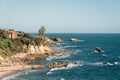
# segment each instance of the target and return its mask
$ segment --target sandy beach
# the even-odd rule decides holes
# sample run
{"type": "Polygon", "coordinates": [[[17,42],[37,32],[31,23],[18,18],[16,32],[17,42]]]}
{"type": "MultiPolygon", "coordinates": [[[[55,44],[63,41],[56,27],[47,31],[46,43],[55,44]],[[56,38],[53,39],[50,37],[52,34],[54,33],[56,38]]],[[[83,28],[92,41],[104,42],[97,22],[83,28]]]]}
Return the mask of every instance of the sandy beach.
{"type": "MultiPolygon", "coordinates": [[[[12,73],[23,70],[27,69],[36,68],[43,68],[43,64],[34,65],[30,65],[26,63],[30,61],[25,61],[27,62],[23,61],[29,57],[27,56],[31,56],[30,55],[34,57],[34,59],[31,60],[35,60],[35,57],[36,59],[35,55],[36,57],[38,54],[36,54],[33,56],[33,55],[25,53],[17,53],[17,54],[12,56],[8,58],[4,61],[3,62],[0,66],[0,78],[1,78],[12,73]]],[[[39,57],[40,58],[44,57],[43,56],[43,55],[39,57]]]]}
{"type": "Polygon", "coordinates": [[[0,78],[1,78],[12,73],[23,70],[31,68],[31,65],[16,65],[12,66],[0,66],[0,78]]]}
{"type": "Polygon", "coordinates": [[[1,78],[12,73],[16,72],[27,69],[39,69],[37,68],[42,69],[45,67],[43,64],[39,64],[41,65],[20,65],[6,66],[0,66],[0,78],[1,78]]]}

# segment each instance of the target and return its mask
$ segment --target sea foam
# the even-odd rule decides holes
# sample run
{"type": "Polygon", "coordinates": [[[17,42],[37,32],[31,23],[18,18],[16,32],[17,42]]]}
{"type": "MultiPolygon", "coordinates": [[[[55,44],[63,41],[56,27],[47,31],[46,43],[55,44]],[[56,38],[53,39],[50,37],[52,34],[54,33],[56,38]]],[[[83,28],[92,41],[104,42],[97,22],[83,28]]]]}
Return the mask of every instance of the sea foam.
{"type": "Polygon", "coordinates": [[[53,55],[46,58],[46,60],[58,59],[65,58],[71,56],[68,54],[55,54],[57,55],[53,55]]]}
{"type": "Polygon", "coordinates": [[[17,74],[10,75],[3,78],[0,80],[10,80],[21,74],[19,71],[17,74]]]}

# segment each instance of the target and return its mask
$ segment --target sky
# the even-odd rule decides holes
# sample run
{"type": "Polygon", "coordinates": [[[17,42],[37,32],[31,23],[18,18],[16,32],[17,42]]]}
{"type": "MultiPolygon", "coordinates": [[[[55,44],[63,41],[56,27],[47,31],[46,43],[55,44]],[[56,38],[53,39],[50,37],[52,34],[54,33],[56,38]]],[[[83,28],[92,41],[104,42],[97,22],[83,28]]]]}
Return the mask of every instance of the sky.
{"type": "Polygon", "coordinates": [[[47,34],[48,33],[120,33],[120,0],[0,0],[0,28],[5,29],[10,29],[21,30],[27,32],[38,32],[38,30],[42,27],[40,26],[45,26],[47,34]]]}

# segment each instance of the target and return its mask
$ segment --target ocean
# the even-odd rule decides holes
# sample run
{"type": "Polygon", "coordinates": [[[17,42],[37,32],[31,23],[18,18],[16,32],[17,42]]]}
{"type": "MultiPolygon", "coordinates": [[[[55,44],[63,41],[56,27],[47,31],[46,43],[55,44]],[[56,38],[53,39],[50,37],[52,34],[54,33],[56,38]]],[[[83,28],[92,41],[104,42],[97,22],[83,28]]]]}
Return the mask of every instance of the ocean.
{"type": "MultiPolygon", "coordinates": [[[[71,67],[65,67],[53,69],[51,70],[47,68],[43,70],[38,70],[40,69],[35,70],[29,69],[16,73],[18,74],[13,74],[2,79],[3,80],[42,80],[120,80],[120,34],[87,34],[86,32],[86,34],[69,33],[49,33],[44,36],[49,37],[58,37],[62,39],[64,41],[60,43],[56,42],[56,44],[55,46],[51,46],[51,48],[55,49],[66,50],[74,50],[74,52],[72,53],[66,53],[68,54],[60,57],[58,57],[54,55],[50,59],[49,57],[45,59],[39,59],[33,62],[30,63],[33,64],[37,64],[44,63],[47,65],[52,63],[56,61],[62,61],[60,62],[69,61],[75,61],[79,63],[80,64],[74,65],[69,66],[71,67]],[[99,47],[105,52],[101,53],[94,53],[93,51],[96,47],[99,47]],[[71,42],[70,40],[72,38],[76,38],[80,40],[77,42],[71,42]]],[[[36,35],[38,34],[34,34],[32,35],[36,35]]]]}

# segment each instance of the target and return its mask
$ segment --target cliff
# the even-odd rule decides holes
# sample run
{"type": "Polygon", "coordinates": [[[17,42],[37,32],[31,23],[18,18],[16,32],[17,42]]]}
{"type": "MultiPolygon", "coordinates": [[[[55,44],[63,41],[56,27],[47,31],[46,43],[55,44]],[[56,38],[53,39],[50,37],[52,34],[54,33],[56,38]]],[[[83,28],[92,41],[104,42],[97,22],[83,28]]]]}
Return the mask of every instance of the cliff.
{"type": "Polygon", "coordinates": [[[30,35],[32,34],[25,33],[20,36],[19,36],[16,38],[12,39],[7,37],[8,35],[7,36],[6,31],[2,30],[0,30],[1,37],[0,38],[0,62],[9,57],[16,54],[17,53],[27,53],[32,54],[37,53],[41,54],[45,53],[48,54],[52,52],[52,51],[49,46],[50,46],[51,42],[49,39],[41,39],[37,37],[30,35]]]}

